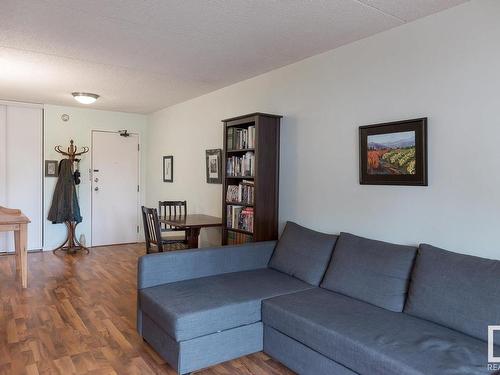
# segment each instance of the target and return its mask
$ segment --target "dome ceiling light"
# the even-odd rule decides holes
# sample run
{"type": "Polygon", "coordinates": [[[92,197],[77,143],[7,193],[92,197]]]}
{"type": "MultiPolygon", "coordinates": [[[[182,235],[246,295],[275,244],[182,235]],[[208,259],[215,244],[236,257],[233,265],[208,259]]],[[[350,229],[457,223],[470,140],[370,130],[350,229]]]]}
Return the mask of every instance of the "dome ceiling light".
{"type": "Polygon", "coordinates": [[[73,92],[72,95],[79,103],[84,104],[91,104],[95,102],[99,97],[99,95],[91,93],[77,92],[73,92]]]}

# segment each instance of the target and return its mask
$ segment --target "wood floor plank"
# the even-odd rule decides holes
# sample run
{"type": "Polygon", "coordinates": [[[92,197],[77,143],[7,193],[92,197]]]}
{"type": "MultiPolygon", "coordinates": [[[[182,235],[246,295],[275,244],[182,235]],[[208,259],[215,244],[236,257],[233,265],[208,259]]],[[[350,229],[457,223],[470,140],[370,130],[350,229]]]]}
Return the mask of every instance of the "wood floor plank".
{"type": "Polygon", "coordinates": [[[39,375],[39,373],[38,368],[36,364],[31,364],[26,366],[26,374],[29,375],[39,375]]]}
{"type": "MultiPolygon", "coordinates": [[[[23,290],[16,275],[14,256],[0,256],[0,375],[58,375],[74,374],[105,375],[136,374],[155,375],[176,375],[175,371],[148,345],[135,332],[137,259],[146,252],[143,244],[92,248],[90,255],[57,256],[49,252],[29,254],[29,288],[23,290]]],[[[251,355],[196,372],[196,375],[292,375],[292,372],[262,352],[251,355]]]]}

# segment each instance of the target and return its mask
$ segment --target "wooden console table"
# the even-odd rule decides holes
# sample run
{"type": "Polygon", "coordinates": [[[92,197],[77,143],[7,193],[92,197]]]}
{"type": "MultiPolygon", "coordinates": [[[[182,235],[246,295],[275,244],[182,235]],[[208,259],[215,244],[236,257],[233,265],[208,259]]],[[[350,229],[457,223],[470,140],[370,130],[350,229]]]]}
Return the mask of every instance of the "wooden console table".
{"type": "Polygon", "coordinates": [[[15,246],[16,264],[16,269],[20,269],[21,277],[21,283],[23,288],[27,288],[27,278],[28,274],[27,265],[27,227],[31,220],[23,214],[20,210],[6,208],[0,206],[0,232],[13,231],[14,233],[15,246]]]}

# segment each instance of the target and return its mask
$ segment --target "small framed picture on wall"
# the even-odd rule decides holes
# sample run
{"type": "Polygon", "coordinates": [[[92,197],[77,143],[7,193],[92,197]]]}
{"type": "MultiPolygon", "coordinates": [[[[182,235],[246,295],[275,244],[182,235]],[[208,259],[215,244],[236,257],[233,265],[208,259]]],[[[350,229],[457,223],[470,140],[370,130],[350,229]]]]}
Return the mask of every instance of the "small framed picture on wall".
{"type": "Polygon", "coordinates": [[[45,160],[45,177],[57,177],[58,175],[58,161],[56,160],[45,160]]]}
{"type": "Polygon", "coordinates": [[[360,147],[360,183],[375,185],[401,185],[428,186],[427,171],[427,118],[420,118],[408,120],[363,126],[359,127],[360,147]]]}
{"type": "Polygon", "coordinates": [[[222,149],[211,149],[206,151],[206,175],[207,183],[218,184],[222,183],[222,149]]]}
{"type": "Polygon", "coordinates": [[[163,181],[166,182],[173,182],[173,156],[169,155],[171,156],[164,156],[163,159],[163,181]]]}

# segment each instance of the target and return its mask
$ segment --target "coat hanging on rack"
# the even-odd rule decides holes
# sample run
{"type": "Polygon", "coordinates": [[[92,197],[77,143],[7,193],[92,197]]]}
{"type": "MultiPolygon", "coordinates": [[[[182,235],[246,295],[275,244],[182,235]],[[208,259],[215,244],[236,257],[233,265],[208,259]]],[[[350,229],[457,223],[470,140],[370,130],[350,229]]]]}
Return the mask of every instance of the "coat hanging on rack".
{"type": "Polygon", "coordinates": [[[73,162],[67,158],[60,161],[59,168],[59,177],[55,189],[50,210],[48,216],[48,220],[52,221],[53,224],[62,223],[69,221],[79,223],[82,221],[82,217],[80,213],[80,209],[76,192],[76,188],[73,173],[73,162]]]}

